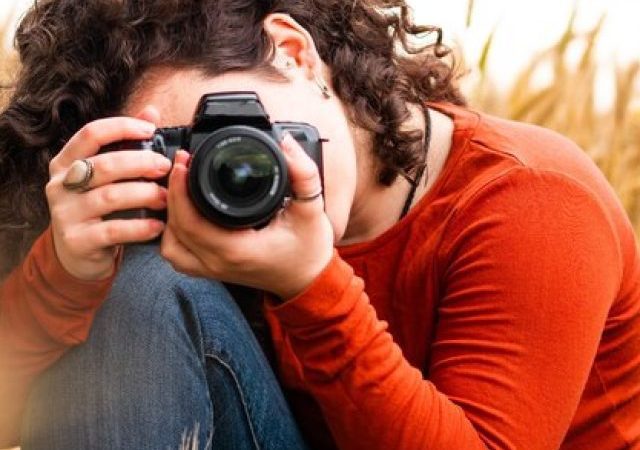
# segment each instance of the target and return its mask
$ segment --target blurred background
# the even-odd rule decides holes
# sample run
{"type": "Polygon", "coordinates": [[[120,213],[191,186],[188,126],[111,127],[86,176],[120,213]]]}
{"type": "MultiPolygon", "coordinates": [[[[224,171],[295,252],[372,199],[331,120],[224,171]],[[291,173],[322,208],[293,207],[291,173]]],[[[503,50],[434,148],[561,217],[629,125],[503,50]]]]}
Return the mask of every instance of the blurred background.
{"type": "Polygon", "coordinates": [[[640,2],[620,0],[454,0],[440,2],[425,0],[410,0],[418,21],[443,27],[446,43],[453,47],[462,76],[461,83],[472,107],[507,118],[534,123],[556,130],[577,142],[599,165],[617,192],[640,237],[640,32],[637,21],[640,16],[640,2]]]}
{"type": "MultiPolygon", "coordinates": [[[[640,13],[640,1],[616,0],[408,0],[418,22],[438,26],[444,30],[445,42],[455,49],[455,59],[461,75],[461,83],[472,107],[500,116],[534,123],[557,130],[573,139],[596,161],[613,185],[640,234],[640,27],[636,26],[640,13]]],[[[9,85],[17,64],[9,49],[13,30],[20,17],[34,0],[0,0],[0,30],[6,44],[0,58],[0,84],[9,85]]]]}

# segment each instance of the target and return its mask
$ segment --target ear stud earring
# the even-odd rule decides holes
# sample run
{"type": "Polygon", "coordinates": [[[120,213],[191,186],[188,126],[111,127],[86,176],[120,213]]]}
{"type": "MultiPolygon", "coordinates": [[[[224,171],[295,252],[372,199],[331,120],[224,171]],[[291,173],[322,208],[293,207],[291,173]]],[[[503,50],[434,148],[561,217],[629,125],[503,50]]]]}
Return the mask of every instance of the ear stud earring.
{"type": "Polygon", "coordinates": [[[291,58],[282,54],[282,53],[278,52],[275,57],[273,61],[273,66],[281,70],[290,70],[294,68],[295,64],[294,60],[291,58]]]}

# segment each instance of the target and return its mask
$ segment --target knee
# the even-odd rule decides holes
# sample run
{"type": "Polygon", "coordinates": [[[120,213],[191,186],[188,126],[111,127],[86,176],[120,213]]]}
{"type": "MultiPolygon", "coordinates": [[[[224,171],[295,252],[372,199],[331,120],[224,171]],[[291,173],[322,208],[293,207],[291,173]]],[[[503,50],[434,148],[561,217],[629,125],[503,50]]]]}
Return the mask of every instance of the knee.
{"type": "Polygon", "coordinates": [[[204,347],[211,346],[213,341],[220,343],[227,335],[231,339],[237,338],[239,332],[252,333],[242,313],[225,287],[221,283],[211,280],[190,277],[177,272],[159,254],[157,246],[138,246],[128,248],[119,274],[111,293],[95,320],[90,341],[98,339],[104,344],[127,350],[164,347],[164,351],[172,353],[196,350],[202,357],[204,347]]]}
{"type": "Polygon", "coordinates": [[[134,348],[146,348],[150,345],[156,347],[171,342],[175,345],[187,345],[198,344],[194,340],[198,340],[201,329],[200,318],[203,306],[220,308],[219,303],[225,304],[231,301],[229,294],[221,283],[211,280],[193,278],[176,272],[159,254],[157,246],[132,246],[127,249],[123,263],[111,293],[96,317],[90,341],[96,339],[114,343],[118,341],[131,349],[134,342],[138,345],[134,348]]]}

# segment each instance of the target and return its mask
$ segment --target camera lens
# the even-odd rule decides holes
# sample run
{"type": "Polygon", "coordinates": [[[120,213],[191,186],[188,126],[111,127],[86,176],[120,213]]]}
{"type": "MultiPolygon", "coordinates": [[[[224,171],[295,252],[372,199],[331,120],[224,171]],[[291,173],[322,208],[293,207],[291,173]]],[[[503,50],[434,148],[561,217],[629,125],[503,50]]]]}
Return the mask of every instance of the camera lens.
{"type": "Polygon", "coordinates": [[[282,206],[288,187],[286,163],[277,143],[270,134],[252,127],[236,125],[222,128],[207,136],[196,148],[189,172],[189,186],[192,198],[201,213],[206,217],[220,225],[230,228],[258,227],[268,222],[282,206]]]}
{"type": "Polygon", "coordinates": [[[209,178],[211,185],[221,198],[221,200],[232,204],[237,207],[245,207],[258,201],[268,194],[273,184],[274,172],[277,162],[270,152],[260,143],[252,139],[244,138],[220,151],[213,160],[209,173],[209,178]]]}

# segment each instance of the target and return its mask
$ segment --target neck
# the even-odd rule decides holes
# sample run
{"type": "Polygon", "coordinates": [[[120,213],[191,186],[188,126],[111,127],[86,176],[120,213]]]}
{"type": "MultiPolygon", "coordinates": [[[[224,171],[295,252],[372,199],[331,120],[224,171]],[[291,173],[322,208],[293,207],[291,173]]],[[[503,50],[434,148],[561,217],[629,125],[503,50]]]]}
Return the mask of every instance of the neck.
{"type": "MultiPolygon", "coordinates": [[[[369,151],[361,151],[358,160],[358,182],[348,224],[344,236],[339,242],[339,246],[349,245],[372,240],[385,232],[397,223],[401,215],[403,207],[411,189],[410,183],[402,177],[398,177],[396,181],[390,186],[382,186],[377,180],[373,152],[369,151]]],[[[430,109],[432,124],[431,140],[427,155],[428,172],[418,187],[412,206],[416,204],[429,190],[437,178],[445,163],[450,150],[453,124],[450,118],[430,109]]],[[[416,106],[412,111],[412,116],[406,125],[416,129],[424,129],[425,121],[422,109],[416,106]]],[[[370,138],[356,134],[356,143],[359,149],[371,149],[370,138]]]]}
{"type": "Polygon", "coordinates": [[[410,184],[403,178],[399,176],[395,183],[389,187],[380,185],[374,178],[372,183],[357,190],[354,202],[351,211],[349,221],[344,235],[338,245],[348,245],[371,240],[383,233],[397,222],[401,215],[404,201],[410,190],[410,184]]]}

